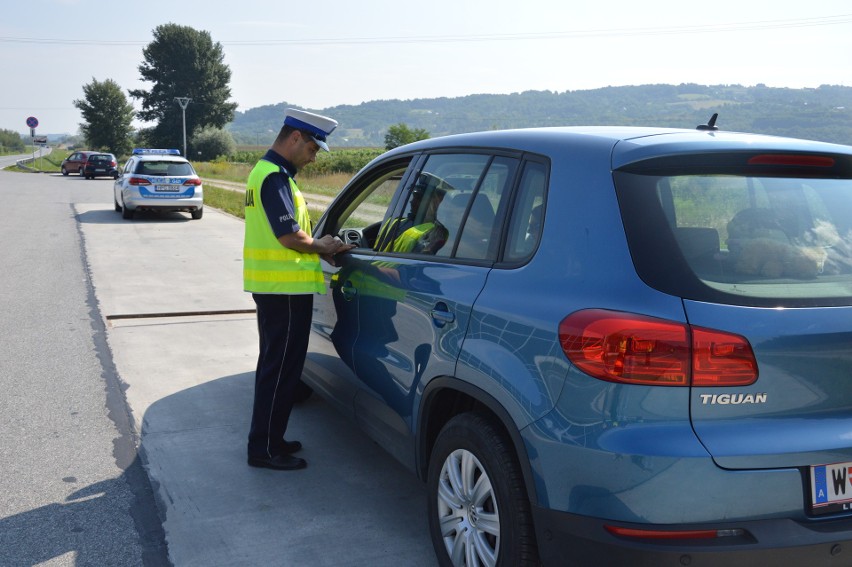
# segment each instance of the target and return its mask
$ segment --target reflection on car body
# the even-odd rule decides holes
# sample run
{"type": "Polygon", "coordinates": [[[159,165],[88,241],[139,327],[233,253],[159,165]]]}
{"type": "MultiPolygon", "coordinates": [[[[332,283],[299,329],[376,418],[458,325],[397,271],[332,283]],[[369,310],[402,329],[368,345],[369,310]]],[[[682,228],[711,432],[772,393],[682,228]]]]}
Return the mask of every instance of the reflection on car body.
{"type": "Polygon", "coordinates": [[[852,477],[841,482],[838,475],[852,467],[852,389],[847,387],[852,365],[852,148],[806,141],[704,130],[600,127],[494,131],[427,140],[392,150],[369,164],[341,192],[317,224],[315,235],[334,234],[358,247],[322,267],[332,293],[317,298],[304,382],[343,412],[427,483],[430,532],[440,564],[573,565],[791,564],[831,565],[830,550],[852,546],[852,477]]]}

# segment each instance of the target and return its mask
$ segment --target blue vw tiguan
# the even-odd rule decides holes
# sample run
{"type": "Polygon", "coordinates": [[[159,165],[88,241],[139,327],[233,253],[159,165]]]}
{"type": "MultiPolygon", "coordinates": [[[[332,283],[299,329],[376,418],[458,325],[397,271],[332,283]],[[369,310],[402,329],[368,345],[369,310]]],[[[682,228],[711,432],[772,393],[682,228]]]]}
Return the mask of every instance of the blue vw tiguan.
{"type": "Polygon", "coordinates": [[[668,566],[852,565],[852,147],[723,131],[708,124],[696,130],[601,127],[493,131],[431,139],[395,149],[370,162],[341,192],[314,228],[314,235],[334,234],[357,247],[323,265],[330,293],[317,298],[304,381],[426,482],[431,536],[440,565],[668,566]]]}

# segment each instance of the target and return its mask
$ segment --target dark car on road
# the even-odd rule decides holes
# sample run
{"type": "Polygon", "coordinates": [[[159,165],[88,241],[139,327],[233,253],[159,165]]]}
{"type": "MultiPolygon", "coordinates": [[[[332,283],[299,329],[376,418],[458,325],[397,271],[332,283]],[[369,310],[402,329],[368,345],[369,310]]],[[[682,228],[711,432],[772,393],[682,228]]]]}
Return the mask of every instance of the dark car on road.
{"type": "Polygon", "coordinates": [[[699,129],[627,128],[555,128],[475,133],[432,139],[394,149],[369,163],[340,193],[314,228],[315,236],[334,234],[357,247],[322,265],[330,293],[315,299],[312,332],[303,380],[427,483],[429,530],[440,565],[674,566],[691,565],[852,565],[852,147],[716,130],[710,123],[699,129]]]}
{"type": "Polygon", "coordinates": [[[83,168],[89,155],[99,153],[94,151],[75,151],[64,160],[62,162],[60,168],[62,175],[66,176],[72,173],[78,173],[82,176],[83,168]]]}
{"type": "Polygon", "coordinates": [[[118,165],[115,155],[108,153],[95,153],[88,156],[81,172],[82,176],[87,179],[93,179],[97,177],[110,177],[116,180],[119,176],[118,165]]]}

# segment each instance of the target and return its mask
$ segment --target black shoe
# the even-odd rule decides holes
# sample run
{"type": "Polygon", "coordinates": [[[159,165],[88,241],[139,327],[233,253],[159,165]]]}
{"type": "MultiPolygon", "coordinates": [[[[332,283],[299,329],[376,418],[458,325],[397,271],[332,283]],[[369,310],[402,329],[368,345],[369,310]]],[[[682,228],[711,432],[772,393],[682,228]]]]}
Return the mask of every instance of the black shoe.
{"type": "Polygon", "coordinates": [[[302,444],[298,441],[288,441],[284,440],[280,446],[281,452],[287,454],[292,454],[297,452],[302,449],[302,444]]]}
{"type": "Polygon", "coordinates": [[[307,462],[303,459],[285,454],[270,457],[248,457],[248,465],[253,467],[266,468],[277,470],[293,470],[302,469],[307,466],[307,462]]]}

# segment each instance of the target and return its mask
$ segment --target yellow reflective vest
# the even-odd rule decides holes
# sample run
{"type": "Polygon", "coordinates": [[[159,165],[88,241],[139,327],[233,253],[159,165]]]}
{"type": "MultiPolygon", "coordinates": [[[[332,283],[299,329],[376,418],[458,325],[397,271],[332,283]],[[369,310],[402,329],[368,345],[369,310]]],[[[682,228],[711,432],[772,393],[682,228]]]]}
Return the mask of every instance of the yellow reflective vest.
{"type": "MultiPolygon", "coordinates": [[[[248,176],[245,204],[245,231],[243,259],[244,290],[254,293],[297,294],[325,293],[325,286],[319,256],[313,253],[303,253],[283,246],[276,237],[270,225],[260,197],[262,183],[269,175],[280,171],[279,166],[266,160],[260,160],[248,176]]],[[[306,203],[293,179],[288,177],[295,207],[296,220],[302,230],[311,236],[311,225],[306,203]]]]}
{"type": "Polygon", "coordinates": [[[381,229],[377,241],[381,243],[381,251],[386,252],[395,252],[404,253],[411,252],[415,247],[423,236],[427,234],[436,227],[436,223],[432,222],[423,223],[409,228],[399,235],[392,241],[382,241],[387,240],[395,226],[400,223],[400,218],[395,218],[388,221],[381,229]]]}

